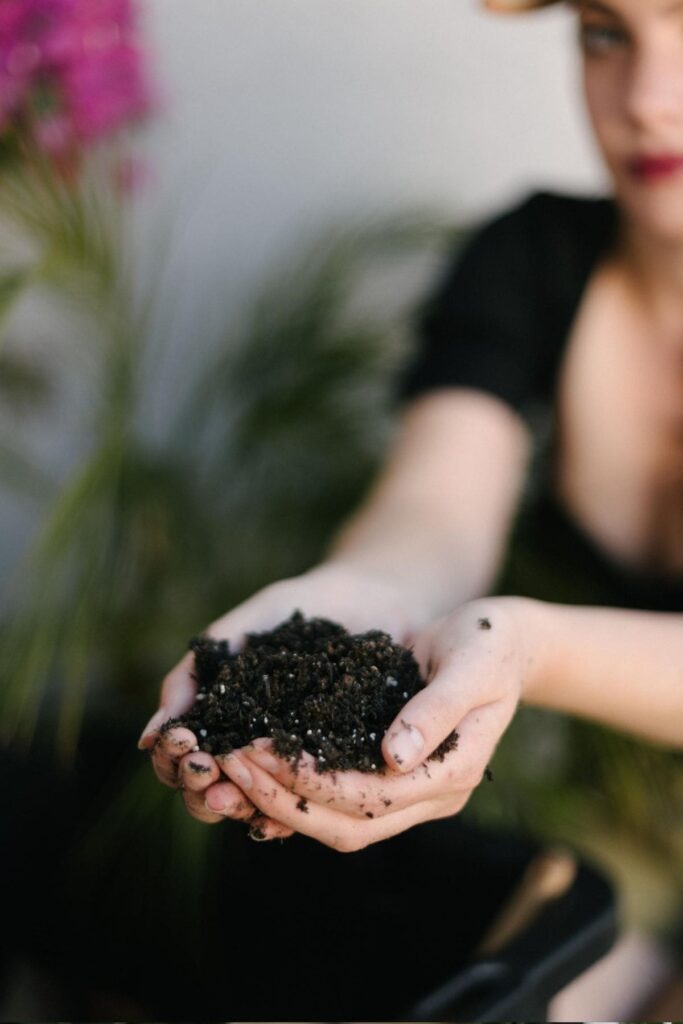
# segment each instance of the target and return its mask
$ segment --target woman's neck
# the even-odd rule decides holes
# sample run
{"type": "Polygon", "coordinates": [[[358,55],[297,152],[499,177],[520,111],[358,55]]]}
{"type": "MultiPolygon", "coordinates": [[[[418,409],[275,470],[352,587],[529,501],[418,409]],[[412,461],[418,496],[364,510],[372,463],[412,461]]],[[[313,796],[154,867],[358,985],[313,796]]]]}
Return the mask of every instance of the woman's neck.
{"type": "Polygon", "coordinates": [[[675,335],[679,340],[683,339],[683,241],[670,241],[652,236],[623,215],[620,224],[616,251],[638,298],[648,313],[665,333],[675,335]]]}

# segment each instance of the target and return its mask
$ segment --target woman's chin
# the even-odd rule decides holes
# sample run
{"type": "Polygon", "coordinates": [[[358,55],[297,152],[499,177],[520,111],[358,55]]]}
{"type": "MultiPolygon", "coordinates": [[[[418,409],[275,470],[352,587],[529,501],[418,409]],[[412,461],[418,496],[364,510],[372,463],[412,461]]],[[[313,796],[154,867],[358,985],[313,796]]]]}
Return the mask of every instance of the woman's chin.
{"type": "Polygon", "coordinates": [[[663,242],[683,244],[683,171],[667,177],[649,181],[638,180],[620,181],[616,183],[615,191],[620,207],[640,229],[663,242]]]}

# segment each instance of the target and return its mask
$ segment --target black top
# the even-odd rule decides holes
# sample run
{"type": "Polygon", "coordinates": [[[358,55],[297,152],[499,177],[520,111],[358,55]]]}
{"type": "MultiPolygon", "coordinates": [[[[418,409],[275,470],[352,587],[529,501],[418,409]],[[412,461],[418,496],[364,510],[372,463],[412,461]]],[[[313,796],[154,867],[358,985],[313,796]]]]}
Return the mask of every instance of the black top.
{"type": "Polygon", "coordinates": [[[475,230],[450,260],[443,277],[415,316],[416,332],[420,342],[416,356],[399,383],[398,396],[403,399],[438,385],[459,385],[479,388],[501,397],[526,418],[537,403],[552,402],[557,369],[581,295],[597,259],[613,239],[618,219],[614,201],[609,198],[583,198],[538,191],[475,230]]]}
{"type": "Polygon", "coordinates": [[[576,312],[593,267],[616,239],[619,212],[613,198],[572,196],[539,191],[485,222],[457,247],[434,291],[414,315],[418,344],[416,354],[399,379],[396,394],[400,402],[437,386],[452,385],[472,387],[496,395],[516,410],[534,430],[537,443],[532,477],[514,529],[507,560],[495,592],[523,593],[543,599],[675,611],[683,610],[683,577],[634,571],[614,561],[570,514],[554,494],[551,469],[555,436],[554,401],[558,371],[576,312]]]}

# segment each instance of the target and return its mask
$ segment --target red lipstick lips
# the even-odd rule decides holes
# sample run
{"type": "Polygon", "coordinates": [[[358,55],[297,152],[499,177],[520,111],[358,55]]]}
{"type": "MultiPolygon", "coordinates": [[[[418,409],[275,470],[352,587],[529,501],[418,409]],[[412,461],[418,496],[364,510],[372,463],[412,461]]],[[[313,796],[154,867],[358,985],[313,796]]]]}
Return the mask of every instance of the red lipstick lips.
{"type": "Polygon", "coordinates": [[[635,176],[648,181],[657,180],[672,174],[683,169],[683,155],[667,154],[660,154],[651,156],[645,155],[637,157],[629,162],[629,169],[635,176]]]}

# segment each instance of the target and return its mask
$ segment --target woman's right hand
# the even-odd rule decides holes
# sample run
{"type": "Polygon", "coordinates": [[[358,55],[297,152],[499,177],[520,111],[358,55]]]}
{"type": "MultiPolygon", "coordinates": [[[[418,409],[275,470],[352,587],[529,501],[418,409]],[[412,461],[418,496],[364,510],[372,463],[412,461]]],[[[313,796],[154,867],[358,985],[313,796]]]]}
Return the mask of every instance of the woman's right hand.
{"type": "MultiPolygon", "coordinates": [[[[204,632],[216,639],[227,639],[233,654],[243,647],[247,634],[273,629],[298,609],[307,617],[327,618],[339,623],[353,633],[379,628],[390,634],[395,642],[408,646],[424,622],[408,604],[406,592],[380,576],[352,566],[332,562],[324,563],[301,575],[277,581],[267,586],[211,624],[204,632]]],[[[139,744],[141,750],[150,750],[155,773],[163,784],[182,789],[185,805],[192,816],[206,823],[214,823],[229,817],[249,821],[263,838],[282,838],[292,834],[292,829],[261,815],[240,787],[225,779],[211,754],[193,750],[198,738],[189,730],[180,726],[162,734],[158,731],[168,719],[182,716],[192,705],[195,698],[194,653],[188,652],[166,676],[162,682],[160,706],[143,731],[139,744]]]]}

